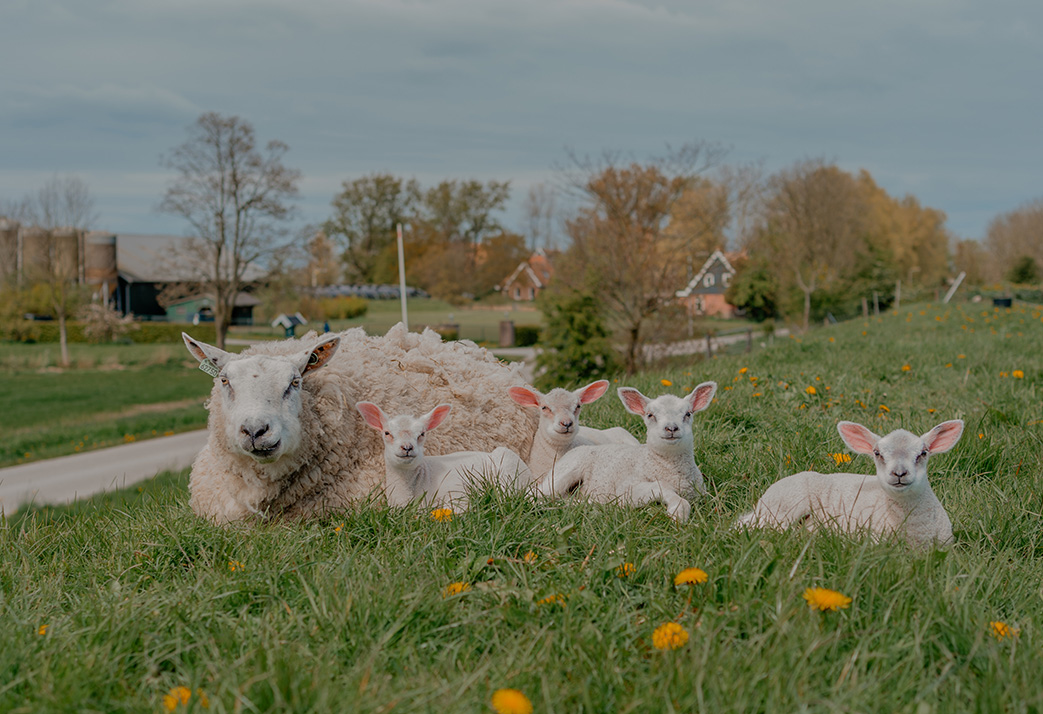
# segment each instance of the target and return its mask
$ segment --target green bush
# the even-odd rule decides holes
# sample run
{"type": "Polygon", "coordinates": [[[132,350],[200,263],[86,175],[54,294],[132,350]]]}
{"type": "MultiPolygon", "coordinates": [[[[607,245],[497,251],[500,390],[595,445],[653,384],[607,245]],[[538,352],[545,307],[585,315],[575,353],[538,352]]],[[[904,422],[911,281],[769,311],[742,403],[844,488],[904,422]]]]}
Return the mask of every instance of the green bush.
{"type": "Polygon", "coordinates": [[[320,308],[326,320],[341,320],[355,318],[366,314],[368,310],[368,302],[362,298],[351,296],[324,298],[320,300],[320,308]]]}
{"type": "Polygon", "coordinates": [[[515,345],[521,347],[532,346],[539,342],[541,327],[532,325],[520,325],[515,327],[515,345]]]}
{"type": "Polygon", "coordinates": [[[618,371],[618,361],[610,340],[610,334],[605,324],[601,304],[592,292],[569,291],[563,294],[541,296],[540,307],[546,317],[547,326],[543,334],[543,352],[537,357],[537,365],[546,370],[537,380],[537,386],[542,389],[570,384],[577,384],[608,376],[618,371]]]}
{"type": "MultiPolygon", "coordinates": [[[[180,342],[182,331],[190,332],[194,338],[211,343],[216,341],[216,328],[211,322],[198,325],[175,324],[162,322],[143,322],[138,324],[139,328],[127,337],[132,341],[145,344],[175,342],[180,342]]],[[[0,340],[29,343],[57,343],[59,339],[59,327],[57,321],[34,321],[18,320],[0,324],[0,340]]],[[[67,327],[68,342],[88,342],[83,323],[78,322],[68,322],[67,327]]]]}

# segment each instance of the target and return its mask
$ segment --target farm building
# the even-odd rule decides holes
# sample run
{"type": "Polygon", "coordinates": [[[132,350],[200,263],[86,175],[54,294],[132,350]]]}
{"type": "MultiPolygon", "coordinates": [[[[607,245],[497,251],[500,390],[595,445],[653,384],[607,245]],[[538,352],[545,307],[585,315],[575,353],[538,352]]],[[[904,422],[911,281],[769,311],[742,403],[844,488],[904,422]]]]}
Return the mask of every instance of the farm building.
{"type": "Polygon", "coordinates": [[[549,257],[545,251],[538,249],[526,260],[519,264],[516,268],[499,287],[501,294],[510,299],[517,301],[534,301],[538,295],[547,285],[553,276],[554,270],[549,257]]]}
{"type": "Polygon", "coordinates": [[[729,317],[733,317],[737,309],[726,301],[725,294],[736,271],[729,260],[722,251],[718,250],[713,252],[700,269],[684,289],[676,292],[676,297],[685,305],[690,314],[729,317]]]}

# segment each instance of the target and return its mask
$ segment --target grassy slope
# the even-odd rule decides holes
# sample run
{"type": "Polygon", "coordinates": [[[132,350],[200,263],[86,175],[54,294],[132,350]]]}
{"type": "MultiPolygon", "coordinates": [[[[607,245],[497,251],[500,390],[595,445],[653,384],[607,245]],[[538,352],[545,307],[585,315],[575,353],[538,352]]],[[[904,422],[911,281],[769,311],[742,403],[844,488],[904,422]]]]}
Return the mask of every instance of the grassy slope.
{"type": "Polygon", "coordinates": [[[74,360],[80,367],[66,371],[40,371],[55,347],[48,345],[4,345],[0,346],[0,405],[0,467],[45,458],[206,426],[206,413],[201,404],[211,389],[210,380],[186,364],[187,356],[181,345],[139,345],[117,346],[75,345],[74,360]]]}
{"type": "MultiPolygon", "coordinates": [[[[33,515],[0,532],[0,710],[154,711],[176,685],[205,691],[211,711],[487,711],[490,692],[505,685],[525,691],[539,711],[1029,711],[1043,707],[1039,678],[1043,541],[1039,380],[1043,372],[1043,327],[1040,313],[922,308],[877,322],[847,324],[742,360],[726,358],[631,382],[648,393],[675,392],[711,377],[723,385],[716,404],[698,417],[696,450],[714,495],[694,508],[692,523],[679,527],[655,507],[637,510],[564,503],[538,504],[486,494],[450,523],[434,523],[425,512],[367,510],[320,522],[215,529],[187,513],[183,474],[116,498],[33,515]],[[729,532],[728,525],[776,477],[806,467],[837,470],[829,453],[844,450],[833,426],[840,417],[861,420],[881,432],[901,425],[919,432],[954,415],[968,420],[967,435],[952,453],[931,460],[932,482],[955,522],[957,544],[947,551],[917,556],[894,544],[877,544],[830,534],[729,532]],[[854,598],[849,610],[823,614],[809,611],[800,594],[809,586],[833,587],[854,598]],[[652,648],[652,630],[676,620],[692,634],[686,646],[669,653],[652,648]],[[673,588],[672,576],[688,565],[705,569],[710,581],[691,590],[673,588]],[[1018,627],[1019,637],[997,642],[987,632],[993,619],[1018,627]],[[440,589],[454,580],[472,583],[470,592],[444,600],[440,589]],[[632,577],[615,576],[622,561],[636,564],[632,577]],[[540,605],[539,599],[559,594],[566,604],[540,605]],[[1000,375],[1022,369],[1025,379],[1000,375]]],[[[592,406],[587,423],[635,425],[607,398],[592,406]]],[[[856,459],[848,468],[866,472],[870,464],[856,459]]]]}

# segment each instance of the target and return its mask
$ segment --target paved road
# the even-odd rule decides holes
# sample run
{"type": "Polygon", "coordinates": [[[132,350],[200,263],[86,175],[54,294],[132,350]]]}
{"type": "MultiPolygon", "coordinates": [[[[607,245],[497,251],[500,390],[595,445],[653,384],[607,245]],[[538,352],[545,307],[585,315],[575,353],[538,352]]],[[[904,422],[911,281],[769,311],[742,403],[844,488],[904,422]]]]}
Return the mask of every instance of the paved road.
{"type": "Polygon", "coordinates": [[[207,430],[200,430],[1,469],[0,470],[0,511],[10,516],[25,503],[48,504],[64,504],[104,491],[118,489],[151,478],[161,471],[180,469],[189,466],[197,453],[206,444],[207,430]]]}

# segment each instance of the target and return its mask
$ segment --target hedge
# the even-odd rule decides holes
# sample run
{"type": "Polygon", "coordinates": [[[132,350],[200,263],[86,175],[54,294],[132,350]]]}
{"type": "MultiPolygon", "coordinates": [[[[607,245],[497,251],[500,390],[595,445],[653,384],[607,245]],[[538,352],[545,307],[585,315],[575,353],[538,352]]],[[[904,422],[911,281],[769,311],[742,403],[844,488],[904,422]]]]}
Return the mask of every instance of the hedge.
{"type": "Polygon", "coordinates": [[[522,347],[532,346],[539,342],[541,328],[539,326],[527,325],[517,325],[515,328],[515,346],[522,347]]]}
{"type": "MultiPolygon", "coordinates": [[[[211,343],[216,342],[216,329],[212,323],[203,323],[199,325],[177,324],[157,322],[135,322],[135,328],[122,339],[136,343],[172,343],[181,342],[181,332],[189,332],[194,338],[211,343]]],[[[0,325],[0,340],[30,343],[59,343],[59,327],[57,321],[15,321],[0,325]]],[[[68,342],[86,342],[82,323],[68,322],[67,326],[68,342]]]]}

